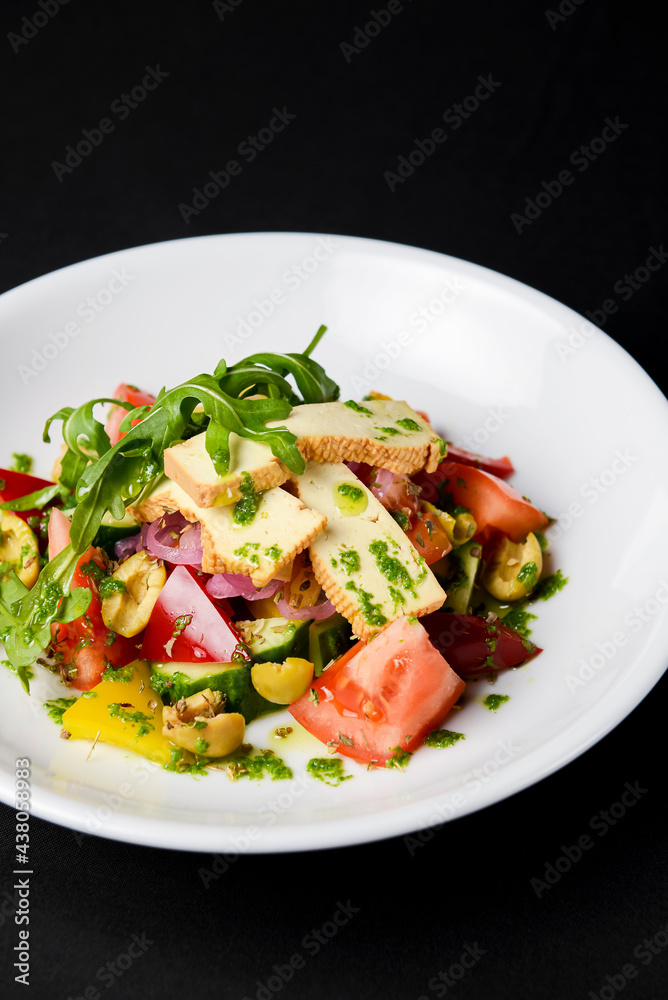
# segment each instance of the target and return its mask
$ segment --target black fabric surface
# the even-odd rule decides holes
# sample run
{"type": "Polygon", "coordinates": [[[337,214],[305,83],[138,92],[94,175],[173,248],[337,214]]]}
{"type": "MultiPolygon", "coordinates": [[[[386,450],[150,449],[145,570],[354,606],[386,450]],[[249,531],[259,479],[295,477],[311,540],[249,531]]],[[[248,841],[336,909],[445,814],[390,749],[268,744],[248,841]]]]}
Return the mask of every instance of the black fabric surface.
{"type": "MultiPolygon", "coordinates": [[[[79,0],[2,3],[3,156],[0,195],[0,285],[3,290],[70,263],[134,245],[220,232],[287,230],[362,235],[425,247],[477,262],[537,287],[598,322],[645,367],[665,392],[665,267],[628,293],[626,280],[666,238],[665,45],[649,5],[566,0],[546,10],[542,3],[450,3],[422,0],[388,3],[272,3],[250,0],[96,4],[79,0]],[[240,141],[266,127],[276,108],[297,116],[221,195],[186,223],[178,207],[233,157],[240,141]],[[116,127],[69,173],[51,166],[106,116],[116,127]],[[403,182],[383,177],[438,127],[449,137],[403,182]],[[167,75],[128,115],[110,108],[146,76],[148,66],[167,75]],[[489,96],[465,119],[456,109],[483,79],[489,96]],[[608,129],[608,145],[591,160],[572,154],[608,129]],[[526,200],[551,189],[552,201],[525,223],[526,200]],[[556,180],[564,169],[574,178],[559,192],[556,180]]],[[[503,803],[444,826],[424,845],[402,839],[303,855],[241,856],[205,888],[199,869],[211,869],[212,857],[135,847],[86,836],[32,818],[31,986],[15,984],[12,891],[14,813],[2,806],[1,960],[5,996],[66,997],[316,997],[320,1000],[458,998],[565,1000],[590,997],[658,1000],[668,994],[665,807],[664,679],[616,730],[566,768],[503,803]],[[534,882],[588,832],[594,845],[542,891],[534,882]],[[601,818],[624,794],[626,782],[640,789],[618,820],[601,818]],[[342,927],[319,945],[312,935],[337,914],[342,927]],[[136,935],[131,963],[122,958],[136,935]]]]}

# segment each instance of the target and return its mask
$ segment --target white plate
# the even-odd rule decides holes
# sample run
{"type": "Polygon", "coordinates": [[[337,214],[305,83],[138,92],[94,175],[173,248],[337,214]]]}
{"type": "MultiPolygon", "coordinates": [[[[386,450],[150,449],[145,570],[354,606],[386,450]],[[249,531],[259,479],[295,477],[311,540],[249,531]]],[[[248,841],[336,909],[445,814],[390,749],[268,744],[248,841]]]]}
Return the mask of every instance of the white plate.
{"type": "Polygon", "coordinates": [[[0,742],[0,796],[11,804],[15,757],[31,758],[34,814],[76,830],[147,845],[216,852],[301,850],[362,842],[415,831],[482,808],[526,787],[571,761],[618,724],[655,684],[665,668],[668,649],[668,469],[663,461],[668,435],[666,401],[647,375],[612,340],[563,305],[515,281],[470,263],[418,249],[362,239],[301,234],[246,234],[183,240],[142,247],[80,263],[26,284],[0,297],[2,339],[1,464],[16,450],[37,456],[36,472],[48,475],[58,445],[40,445],[43,420],[61,406],[109,394],[121,379],[154,389],[259,350],[301,350],[322,322],[330,328],[315,356],[341,384],[342,398],[361,398],[371,387],[423,408],[448,439],[495,456],[510,454],[516,466],[515,485],[561,522],[552,532],[554,561],[571,578],[568,587],[540,608],[533,637],[546,651],[527,666],[501,675],[493,689],[485,681],[469,686],[470,702],[447,723],[467,737],[448,750],[421,748],[405,771],[367,771],[346,761],[354,779],[332,789],[306,776],[304,763],[324,749],[310,737],[279,743],[271,732],[291,718],[282,714],[253,723],[248,736],[258,746],[273,746],[295,769],[293,782],[230,782],[223,772],[198,779],[167,773],[113,747],[98,745],[87,764],[88,744],[62,740],[40,705],[51,676],[40,677],[29,700],[7,670],[0,677],[3,718],[0,742]],[[483,707],[481,699],[493,690],[511,697],[495,714],[483,707]]]}

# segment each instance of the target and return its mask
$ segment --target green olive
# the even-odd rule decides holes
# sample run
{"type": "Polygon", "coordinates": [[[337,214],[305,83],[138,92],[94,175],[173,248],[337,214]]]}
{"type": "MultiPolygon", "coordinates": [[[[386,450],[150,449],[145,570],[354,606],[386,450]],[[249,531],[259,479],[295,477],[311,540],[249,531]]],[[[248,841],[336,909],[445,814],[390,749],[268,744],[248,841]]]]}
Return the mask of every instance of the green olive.
{"type": "Polygon", "coordinates": [[[9,569],[13,569],[21,583],[29,589],[33,587],[39,574],[39,554],[37,538],[25,521],[10,511],[0,511],[0,563],[9,564],[4,572],[0,571],[0,580],[5,579],[9,569]]]}
{"type": "Polygon", "coordinates": [[[539,579],[542,571],[542,552],[536,536],[530,532],[523,543],[514,543],[508,537],[504,538],[494,552],[483,573],[482,580],[484,586],[492,596],[503,602],[518,600],[527,596],[535,586],[539,579]]]}
{"type": "Polygon", "coordinates": [[[166,572],[164,566],[159,564],[143,551],[135,554],[121,564],[111,578],[125,584],[125,589],[104,598],[101,603],[102,618],[108,628],[128,638],[137,635],[145,628],[162,589],[166,581],[166,572]]]}
{"type": "Polygon", "coordinates": [[[290,704],[302,696],[308,689],[313,678],[314,666],[310,661],[295,657],[288,657],[283,664],[267,662],[254,664],[251,669],[251,680],[257,692],[269,702],[284,705],[290,704]]]}
{"type": "Polygon", "coordinates": [[[178,747],[205,757],[222,757],[232,753],[242,744],[245,733],[245,721],[243,715],[236,713],[221,713],[210,718],[197,716],[189,722],[181,722],[176,706],[164,706],[163,711],[163,735],[178,747]]]}

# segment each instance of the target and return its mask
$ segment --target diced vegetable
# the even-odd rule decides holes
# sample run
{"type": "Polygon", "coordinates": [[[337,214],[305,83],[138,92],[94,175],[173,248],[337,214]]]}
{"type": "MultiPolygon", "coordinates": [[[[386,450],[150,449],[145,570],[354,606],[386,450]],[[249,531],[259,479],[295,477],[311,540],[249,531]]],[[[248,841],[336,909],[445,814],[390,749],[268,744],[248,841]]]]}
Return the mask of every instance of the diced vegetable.
{"type": "Polygon", "coordinates": [[[486,540],[496,532],[508,535],[513,541],[520,542],[532,531],[545,528],[549,524],[547,516],[527,500],[507,483],[495,476],[478,468],[446,460],[439,465],[435,473],[418,472],[413,479],[422,487],[424,499],[443,506],[443,500],[448,494],[454,503],[469,509],[477,525],[475,539],[486,540]]]}
{"type": "Polygon", "coordinates": [[[398,750],[410,752],[418,746],[429,731],[440,724],[464,690],[465,685],[431,643],[424,627],[416,620],[403,617],[395,620],[367,644],[358,644],[314,681],[310,690],[289,708],[290,713],[313,735],[324,743],[336,746],[337,751],[349,757],[383,766],[398,750]]]}
{"type": "Polygon", "coordinates": [[[496,476],[504,480],[514,473],[515,470],[509,457],[505,456],[499,459],[493,459],[474,453],[465,450],[448,443],[447,446],[447,457],[450,461],[473,466],[479,468],[496,476]]]}
{"type": "Polygon", "coordinates": [[[186,699],[181,699],[176,706],[165,706],[163,710],[163,735],[180,748],[204,757],[218,757],[227,755],[235,751],[243,741],[245,730],[245,720],[242,714],[225,712],[225,701],[219,693],[208,688],[186,699]]]}
{"type": "Polygon", "coordinates": [[[290,621],[284,618],[260,618],[253,621],[238,621],[234,623],[243,636],[243,640],[249,648],[252,659],[256,662],[282,662],[289,656],[303,657],[309,655],[310,620],[290,621]]]}
{"type": "Polygon", "coordinates": [[[125,749],[139,753],[161,764],[167,763],[170,758],[170,748],[168,740],[162,735],[162,703],[157,693],[150,685],[149,667],[138,661],[118,672],[119,676],[106,677],[85,696],[79,698],[63,715],[62,723],[64,728],[74,738],[100,741],[115,744],[125,749]]]}
{"type": "Polygon", "coordinates": [[[315,676],[319,676],[322,672],[332,661],[337,659],[349,649],[352,638],[352,631],[349,623],[341,614],[337,613],[321,621],[311,623],[308,635],[308,658],[314,665],[315,676]]]}
{"type": "Polygon", "coordinates": [[[482,579],[482,583],[491,595],[500,601],[515,601],[526,597],[534,588],[538,582],[542,571],[542,550],[536,537],[531,531],[522,543],[516,543],[507,538],[503,538],[493,551],[486,564],[482,579]]]}
{"type": "Polygon", "coordinates": [[[309,687],[314,675],[313,664],[304,658],[288,657],[284,663],[263,662],[254,664],[251,669],[251,680],[257,692],[266,700],[278,705],[287,705],[300,698],[309,687]]]}
{"type": "Polygon", "coordinates": [[[160,661],[170,660],[189,662],[222,662],[231,661],[234,655],[246,660],[250,658],[241,643],[241,634],[222,609],[215,604],[197,580],[190,567],[178,566],[173,569],[156,603],[144,635],[142,646],[142,659],[160,661]]]}
{"type": "Polygon", "coordinates": [[[168,662],[152,664],[152,685],[166,701],[173,703],[182,698],[187,698],[207,688],[219,692],[224,696],[227,711],[242,713],[247,723],[259,716],[276,710],[276,705],[267,701],[258,694],[251,681],[250,665],[242,663],[189,663],[168,662]]]}
{"type": "Polygon", "coordinates": [[[502,623],[500,618],[491,623],[477,616],[439,612],[435,612],[421,619],[434,646],[445,656],[455,672],[466,679],[490,674],[500,670],[521,665],[542,652],[541,648],[502,623]]]}
{"type": "Polygon", "coordinates": [[[148,624],[152,612],[166,581],[166,572],[164,566],[151,558],[146,552],[140,551],[131,556],[121,564],[108,581],[115,588],[110,596],[105,596],[102,601],[101,611],[103,620],[108,628],[128,638],[138,635],[148,624]]]}
{"type": "Polygon", "coordinates": [[[472,539],[467,543],[456,548],[448,557],[448,576],[442,581],[448,595],[444,607],[459,614],[467,614],[471,609],[472,595],[482,557],[482,548],[480,543],[472,539]]]}

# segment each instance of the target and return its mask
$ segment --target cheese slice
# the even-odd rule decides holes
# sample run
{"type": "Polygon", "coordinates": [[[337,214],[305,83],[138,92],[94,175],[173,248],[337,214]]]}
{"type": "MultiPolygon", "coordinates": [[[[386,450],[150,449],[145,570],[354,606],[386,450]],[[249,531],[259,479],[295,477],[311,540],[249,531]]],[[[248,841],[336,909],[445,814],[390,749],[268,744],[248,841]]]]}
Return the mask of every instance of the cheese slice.
{"type": "Polygon", "coordinates": [[[165,474],[175,482],[201,507],[209,507],[234,503],[242,497],[241,487],[246,474],[250,477],[254,489],[261,491],[280,485],[288,479],[289,472],[266,444],[231,433],[229,438],[230,450],[229,472],[222,476],[217,473],[205,446],[205,431],[182,443],[166,449],[164,453],[165,474]]]}
{"type": "Polygon", "coordinates": [[[374,399],[360,403],[352,401],[301,405],[294,408],[286,420],[267,422],[268,427],[283,425],[297,436],[297,446],[307,461],[328,462],[355,461],[386,468],[398,473],[412,474],[419,470],[435,471],[442,456],[443,443],[427,422],[404,401],[374,399]]]}
{"type": "Polygon", "coordinates": [[[141,504],[131,508],[133,514],[139,521],[152,521],[166,513],[178,510],[189,520],[200,522],[203,554],[202,570],[207,573],[228,573],[249,576],[256,586],[261,587],[276,578],[283,578],[283,571],[326,525],[326,517],[318,512],[308,509],[302,501],[280,488],[269,489],[262,493],[256,514],[248,524],[237,524],[234,520],[234,507],[229,505],[201,509],[176,483],[163,477],[141,504]]]}
{"type": "Polygon", "coordinates": [[[309,506],[327,517],[326,529],[309,543],[309,553],[316,578],[338,611],[349,620],[356,635],[367,638],[377,633],[390,621],[405,615],[419,616],[440,608],[447,597],[433,574],[406,535],[385,508],[343,463],[327,464],[309,462],[303,475],[293,477],[299,497],[309,506]]]}

